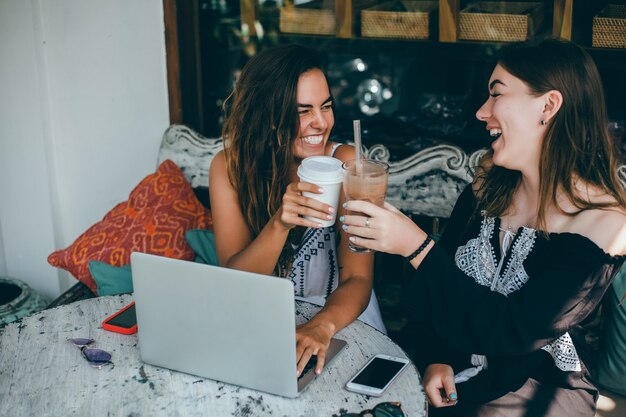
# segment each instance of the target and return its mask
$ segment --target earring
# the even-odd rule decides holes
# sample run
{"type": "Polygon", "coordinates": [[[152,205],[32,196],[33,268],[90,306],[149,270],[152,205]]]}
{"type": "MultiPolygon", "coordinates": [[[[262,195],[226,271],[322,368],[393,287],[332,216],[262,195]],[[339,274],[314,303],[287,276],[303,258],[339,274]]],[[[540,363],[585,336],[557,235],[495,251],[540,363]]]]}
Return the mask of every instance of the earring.
{"type": "Polygon", "coordinates": [[[544,126],[546,125],[546,121],[545,120],[541,120],[540,123],[543,127],[544,126]]]}

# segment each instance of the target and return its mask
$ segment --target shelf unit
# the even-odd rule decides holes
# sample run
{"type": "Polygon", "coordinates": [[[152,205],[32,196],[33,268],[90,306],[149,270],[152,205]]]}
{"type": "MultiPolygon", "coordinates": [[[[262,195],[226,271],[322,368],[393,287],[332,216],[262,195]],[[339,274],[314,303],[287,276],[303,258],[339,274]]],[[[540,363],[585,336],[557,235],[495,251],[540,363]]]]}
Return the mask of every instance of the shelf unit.
{"type": "MultiPolygon", "coordinates": [[[[439,42],[454,42],[458,41],[459,24],[460,0],[439,0],[439,29],[438,38],[439,42]]],[[[553,11],[553,35],[565,39],[572,40],[573,0],[554,0],[553,11]]],[[[336,31],[335,36],[339,38],[349,38],[353,37],[352,29],[353,25],[353,0],[335,0],[336,31]]],[[[258,0],[240,0],[241,19],[250,29],[250,35],[256,36],[255,19],[256,21],[258,0]]],[[[286,0],[286,7],[293,7],[290,0],[286,0]]]]}
{"type": "MultiPolygon", "coordinates": [[[[415,100],[419,94],[465,95],[469,97],[467,106],[472,109],[483,100],[484,83],[492,69],[497,51],[506,43],[500,42],[468,41],[458,39],[460,11],[475,0],[438,0],[438,29],[428,40],[375,39],[353,35],[354,11],[360,0],[336,0],[332,6],[330,0],[324,0],[325,7],[334,7],[336,22],[335,35],[311,35],[279,32],[279,9],[276,2],[257,0],[241,0],[234,2],[223,0],[166,0],[176,5],[172,14],[178,14],[178,44],[180,59],[171,59],[180,66],[179,85],[179,102],[173,101],[173,121],[190,125],[202,133],[219,136],[222,110],[219,106],[232,87],[236,73],[253,54],[269,46],[286,43],[298,43],[308,45],[322,51],[330,62],[355,58],[369,59],[373,62],[395,68],[403,67],[404,74],[391,69],[386,75],[397,78],[396,92],[400,104],[393,109],[387,108],[385,114],[390,115],[397,110],[406,115],[416,111],[415,100]]],[[[573,40],[584,46],[598,65],[605,87],[609,112],[619,118],[626,118],[626,49],[591,48],[591,18],[604,2],[625,4],[626,0],[603,0],[591,2],[568,0],[544,0],[544,23],[538,38],[553,36],[573,40]]],[[[468,123],[473,124],[473,111],[468,111],[468,123]]],[[[345,109],[338,107],[338,115],[347,116],[345,109]]],[[[283,0],[287,3],[284,7],[293,7],[293,0],[283,0]]]]}

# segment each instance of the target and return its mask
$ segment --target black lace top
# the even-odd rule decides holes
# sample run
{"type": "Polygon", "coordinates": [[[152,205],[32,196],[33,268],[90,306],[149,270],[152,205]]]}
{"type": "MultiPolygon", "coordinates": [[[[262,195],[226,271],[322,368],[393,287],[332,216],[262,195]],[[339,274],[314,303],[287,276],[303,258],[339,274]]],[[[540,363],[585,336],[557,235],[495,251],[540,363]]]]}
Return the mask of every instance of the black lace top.
{"type": "Polygon", "coordinates": [[[485,355],[488,367],[471,379],[458,385],[456,389],[466,391],[464,397],[483,403],[519,388],[531,377],[561,387],[593,389],[577,342],[570,335],[596,307],[625,258],[610,256],[586,237],[572,233],[550,233],[546,235],[529,228],[519,228],[503,260],[499,242],[499,219],[482,216],[476,209],[476,201],[469,185],[459,198],[444,234],[419,267],[411,281],[404,303],[409,317],[418,323],[416,361],[421,371],[430,363],[446,363],[452,365],[456,373],[472,366],[472,355],[485,355]]]}

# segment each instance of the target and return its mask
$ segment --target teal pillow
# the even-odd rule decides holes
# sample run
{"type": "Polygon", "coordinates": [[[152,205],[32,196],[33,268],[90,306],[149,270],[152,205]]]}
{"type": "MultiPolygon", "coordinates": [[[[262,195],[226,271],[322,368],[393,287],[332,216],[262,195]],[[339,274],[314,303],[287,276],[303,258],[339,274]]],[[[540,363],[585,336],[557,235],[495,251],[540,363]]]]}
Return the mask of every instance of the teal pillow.
{"type": "Polygon", "coordinates": [[[606,295],[607,298],[606,303],[603,307],[607,307],[606,315],[606,322],[604,348],[601,352],[598,360],[597,375],[597,380],[600,386],[621,395],[626,395],[626,300],[623,298],[626,293],[626,263],[614,278],[613,282],[606,295]]]}
{"type": "Polygon", "coordinates": [[[133,288],[131,270],[130,264],[119,267],[113,266],[103,262],[93,260],[88,263],[89,270],[96,284],[98,296],[114,295],[133,292],[133,288]]]}
{"type": "Polygon", "coordinates": [[[219,264],[216,250],[214,233],[212,231],[201,229],[191,229],[186,232],[185,237],[186,241],[196,254],[195,262],[218,266],[219,264]]]}
{"type": "MultiPolygon", "coordinates": [[[[115,295],[133,292],[132,276],[130,264],[119,267],[113,266],[103,262],[93,260],[88,263],[89,270],[96,284],[98,296],[115,295]]],[[[193,229],[187,231],[185,235],[186,241],[196,254],[195,262],[212,265],[218,265],[217,253],[215,247],[215,239],[212,231],[200,229],[193,229]]]]}

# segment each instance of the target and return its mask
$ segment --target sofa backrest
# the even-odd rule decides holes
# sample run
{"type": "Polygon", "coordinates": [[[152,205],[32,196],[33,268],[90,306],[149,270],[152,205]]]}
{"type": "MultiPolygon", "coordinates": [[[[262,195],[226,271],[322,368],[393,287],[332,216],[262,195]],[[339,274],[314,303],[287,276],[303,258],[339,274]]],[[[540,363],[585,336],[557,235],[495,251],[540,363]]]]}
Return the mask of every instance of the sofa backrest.
{"type": "MultiPolygon", "coordinates": [[[[403,160],[389,162],[390,157],[388,149],[383,145],[376,145],[364,150],[364,155],[369,158],[387,162],[390,166],[390,171],[387,201],[409,214],[445,218],[449,217],[455,201],[462,190],[472,179],[471,169],[485,152],[481,150],[468,155],[460,148],[452,145],[439,145],[427,148],[403,160]]],[[[209,166],[213,157],[224,147],[221,138],[206,138],[188,127],[181,125],[172,125],[164,133],[158,155],[158,164],[169,158],[176,163],[194,188],[208,187],[209,166]]]]}
{"type": "Polygon", "coordinates": [[[206,138],[187,126],[181,125],[172,125],[164,132],[158,154],[157,166],[167,159],[171,160],[177,164],[193,188],[204,187],[208,188],[209,167],[213,158],[219,151],[223,149],[223,144],[221,138],[206,138]]]}
{"type": "MultiPolygon", "coordinates": [[[[390,152],[383,144],[364,149],[364,155],[369,158],[387,162],[390,166],[390,171],[387,201],[408,214],[442,218],[448,218],[459,194],[472,179],[473,174],[472,170],[487,150],[481,149],[468,155],[459,147],[451,145],[438,145],[426,148],[403,160],[389,162],[390,152]]],[[[173,160],[182,170],[193,188],[208,187],[209,166],[216,153],[224,148],[221,138],[206,138],[188,127],[181,125],[172,125],[164,133],[158,155],[158,164],[167,159],[173,160]]],[[[626,189],[626,165],[621,165],[618,170],[618,176],[626,189]]]]}

